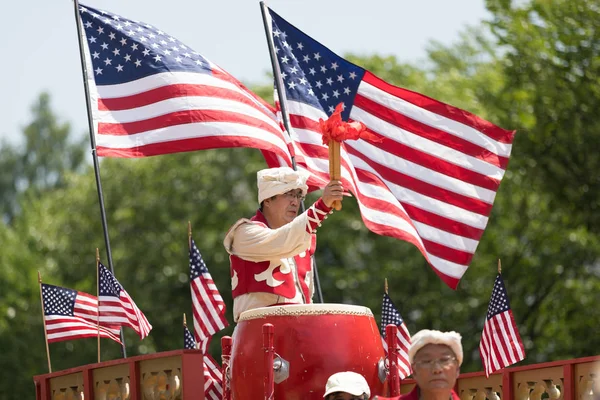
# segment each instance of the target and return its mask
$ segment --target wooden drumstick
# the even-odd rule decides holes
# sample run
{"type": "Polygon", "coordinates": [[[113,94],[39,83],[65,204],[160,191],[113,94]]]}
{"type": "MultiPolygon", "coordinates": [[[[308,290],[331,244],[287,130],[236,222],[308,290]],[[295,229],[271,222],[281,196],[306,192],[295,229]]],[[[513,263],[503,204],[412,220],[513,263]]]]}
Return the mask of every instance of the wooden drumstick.
{"type": "MultiPolygon", "coordinates": [[[[329,164],[330,180],[341,180],[341,173],[340,150],[340,142],[333,140],[329,140],[329,164]]],[[[332,206],[335,210],[341,210],[342,206],[341,201],[335,200],[332,206]]]]}

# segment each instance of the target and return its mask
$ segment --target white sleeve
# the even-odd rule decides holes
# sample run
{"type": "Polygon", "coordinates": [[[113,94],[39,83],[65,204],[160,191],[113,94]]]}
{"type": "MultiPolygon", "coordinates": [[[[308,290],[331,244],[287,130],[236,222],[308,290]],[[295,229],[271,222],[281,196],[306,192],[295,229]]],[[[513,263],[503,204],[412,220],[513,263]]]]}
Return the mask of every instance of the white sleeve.
{"type": "Polygon", "coordinates": [[[308,249],[311,244],[311,234],[307,232],[307,215],[304,213],[297,217],[291,222],[277,229],[271,229],[261,224],[253,223],[249,221],[243,222],[236,227],[228,235],[232,235],[230,245],[225,247],[229,253],[249,261],[258,262],[273,259],[290,258],[308,249]]]}

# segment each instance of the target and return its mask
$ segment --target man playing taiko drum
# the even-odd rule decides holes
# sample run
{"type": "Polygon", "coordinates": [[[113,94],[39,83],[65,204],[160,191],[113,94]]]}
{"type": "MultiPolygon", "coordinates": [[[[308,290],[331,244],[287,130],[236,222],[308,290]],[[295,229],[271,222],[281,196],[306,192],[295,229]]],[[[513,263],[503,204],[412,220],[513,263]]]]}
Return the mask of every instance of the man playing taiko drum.
{"type": "Polygon", "coordinates": [[[298,215],[299,207],[308,189],[306,175],[287,167],[260,170],[257,174],[258,196],[259,209],[251,219],[240,219],[229,230],[223,243],[230,256],[234,321],[237,321],[241,313],[254,308],[286,304],[311,304],[314,286],[312,261],[311,257],[316,247],[316,230],[331,212],[334,201],[341,201],[343,196],[343,187],[339,181],[330,181],[324,189],[322,196],[302,214],[298,215]]]}

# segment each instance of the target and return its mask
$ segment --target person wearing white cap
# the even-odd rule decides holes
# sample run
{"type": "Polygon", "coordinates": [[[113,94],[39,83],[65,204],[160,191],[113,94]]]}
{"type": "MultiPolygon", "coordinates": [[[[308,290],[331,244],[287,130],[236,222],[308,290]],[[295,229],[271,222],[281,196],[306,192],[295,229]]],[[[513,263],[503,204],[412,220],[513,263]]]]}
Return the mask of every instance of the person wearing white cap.
{"type": "Polygon", "coordinates": [[[444,332],[433,330],[421,330],[412,337],[408,355],[412,370],[412,376],[416,383],[415,388],[410,392],[399,397],[391,398],[375,397],[375,399],[402,400],[461,400],[453,389],[460,372],[460,366],[463,360],[463,352],[460,334],[454,331],[444,332]]]}
{"type": "Polygon", "coordinates": [[[326,390],[324,396],[323,396],[325,400],[368,400],[370,396],[370,389],[366,380],[363,376],[354,372],[347,371],[336,373],[330,376],[326,384],[326,390]]]}
{"type": "Polygon", "coordinates": [[[240,313],[255,308],[283,304],[306,304],[312,302],[313,288],[312,256],[316,247],[316,230],[332,211],[334,200],[342,201],[343,185],[338,181],[330,181],[324,189],[322,196],[302,214],[298,215],[300,205],[308,190],[306,174],[287,167],[259,170],[257,176],[259,209],[251,219],[239,219],[229,230],[224,240],[224,247],[230,255],[234,322],[238,320],[240,313]]]}

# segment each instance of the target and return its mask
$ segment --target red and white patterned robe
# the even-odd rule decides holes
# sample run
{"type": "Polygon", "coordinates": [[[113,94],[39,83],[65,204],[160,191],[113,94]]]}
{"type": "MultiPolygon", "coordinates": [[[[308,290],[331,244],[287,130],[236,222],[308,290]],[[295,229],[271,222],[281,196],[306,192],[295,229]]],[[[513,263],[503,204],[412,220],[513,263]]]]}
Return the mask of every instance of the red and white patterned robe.
{"type": "Polygon", "coordinates": [[[314,290],[313,270],[311,257],[316,247],[316,230],[331,211],[320,199],[291,222],[277,229],[269,228],[266,220],[260,209],[252,219],[240,219],[231,227],[224,240],[224,246],[230,255],[234,321],[237,321],[241,313],[251,309],[279,304],[311,304],[314,290]]]}

